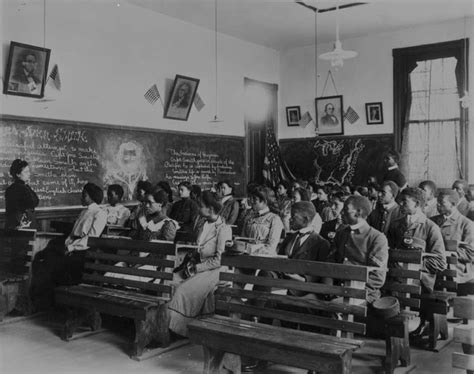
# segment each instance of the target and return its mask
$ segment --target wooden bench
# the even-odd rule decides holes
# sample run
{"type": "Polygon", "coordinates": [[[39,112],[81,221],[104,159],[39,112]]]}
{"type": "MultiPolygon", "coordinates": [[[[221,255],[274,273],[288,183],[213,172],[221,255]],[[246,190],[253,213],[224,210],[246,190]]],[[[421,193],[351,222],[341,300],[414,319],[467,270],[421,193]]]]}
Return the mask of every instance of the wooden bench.
{"type": "Polygon", "coordinates": [[[15,309],[27,315],[32,313],[32,307],[29,292],[31,263],[36,230],[8,230],[0,229],[0,322],[9,313],[15,309]]]}
{"type": "Polygon", "coordinates": [[[365,317],[367,312],[367,307],[353,302],[365,303],[366,294],[365,285],[368,278],[368,267],[243,255],[239,256],[223,255],[221,265],[241,269],[246,269],[250,272],[261,270],[286,273],[325,277],[337,277],[346,283],[342,286],[328,285],[317,283],[257,276],[230,272],[220,272],[220,280],[224,282],[232,282],[232,287],[219,287],[216,292],[216,309],[219,314],[191,322],[189,326],[190,341],[202,345],[205,352],[204,373],[218,373],[225,361],[224,356],[231,354],[232,360],[227,360],[226,368],[240,373],[240,355],[325,373],[351,373],[352,353],[364,345],[362,341],[351,338],[352,333],[365,334],[365,323],[354,322],[354,316],[365,317]],[[326,301],[322,299],[301,297],[278,293],[243,289],[242,284],[267,287],[271,289],[299,291],[327,296],[337,296],[338,300],[326,301]],[[288,323],[325,329],[345,337],[340,337],[323,333],[297,330],[288,327],[288,323]],[[352,281],[357,281],[363,289],[352,287],[352,281]],[[282,326],[278,326],[262,323],[266,320],[282,326]],[[255,321],[242,320],[242,315],[255,321]]]}
{"type": "Polygon", "coordinates": [[[368,329],[374,331],[385,331],[386,348],[385,369],[385,373],[393,373],[400,360],[402,367],[412,367],[409,336],[409,320],[417,316],[421,303],[420,297],[421,293],[421,285],[420,287],[421,275],[422,252],[410,250],[398,250],[394,249],[389,251],[388,270],[385,283],[381,290],[384,295],[390,295],[396,297],[399,301],[401,312],[399,315],[388,319],[379,319],[374,316],[368,321],[368,329]]]}
{"type": "MultiPolygon", "coordinates": [[[[169,343],[167,303],[172,297],[172,287],[168,284],[173,278],[172,270],[175,265],[175,245],[170,242],[153,242],[116,238],[89,238],[83,283],[79,285],[58,287],[55,291],[56,303],[70,307],[70,312],[61,334],[63,340],[70,340],[77,329],[85,323],[95,331],[101,328],[101,313],[111,315],[133,319],[135,323],[135,336],[130,355],[133,359],[140,359],[144,353],[145,347],[153,340],[158,340],[165,348],[169,343]]],[[[147,357],[152,357],[148,352],[147,357]]]]}
{"type": "Polygon", "coordinates": [[[474,374],[474,326],[472,321],[474,320],[474,296],[470,296],[458,297],[454,298],[454,316],[469,321],[467,324],[458,326],[454,328],[454,340],[462,344],[463,353],[454,352],[452,356],[452,367],[467,370],[467,374],[474,374]]]}

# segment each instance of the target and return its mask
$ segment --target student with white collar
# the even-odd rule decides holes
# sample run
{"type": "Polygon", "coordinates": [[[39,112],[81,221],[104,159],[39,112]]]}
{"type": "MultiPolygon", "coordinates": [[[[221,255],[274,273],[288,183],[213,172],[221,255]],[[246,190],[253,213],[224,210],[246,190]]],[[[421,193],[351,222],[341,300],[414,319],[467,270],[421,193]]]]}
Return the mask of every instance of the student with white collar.
{"type": "Polygon", "coordinates": [[[234,198],[233,194],[234,186],[230,181],[226,180],[224,181],[220,181],[217,186],[218,192],[222,198],[221,200],[222,208],[219,213],[221,217],[225,220],[226,224],[230,225],[234,225],[237,220],[239,213],[239,202],[234,198]]]}
{"type": "Polygon", "coordinates": [[[252,208],[252,212],[246,219],[243,225],[242,236],[253,239],[256,243],[250,245],[251,255],[275,255],[281,236],[283,225],[281,218],[276,214],[270,211],[269,205],[273,202],[271,200],[272,192],[268,187],[262,186],[256,186],[249,190],[249,200],[252,208]]]}
{"type": "MultiPolygon", "coordinates": [[[[383,269],[387,268],[388,254],[388,244],[385,235],[372,227],[370,227],[366,220],[370,212],[370,202],[366,197],[360,196],[351,196],[345,201],[342,216],[343,221],[347,226],[336,232],[333,244],[332,262],[375,267],[383,269]]],[[[380,297],[380,289],[385,282],[386,274],[384,270],[379,271],[374,270],[369,273],[369,278],[366,284],[367,294],[367,302],[372,303],[380,297]]]]}
{"type": "MultiPolygon", "coordinates": [[[[421,250],[431,255],[423,257],[421,284],[423,293],[433,293],[436,278],[436,274],[445,270],[447,265],[446,261],[444,241],[439,227],[432,221],[426,217],[422,210],[424,203],[424,192],[419,188],[406,188],[401,193],[399,197],[400,207],[404,217],[392,222],[387,235],[391,249],[421,250]]],[[[410,338],[419,338],[428,333],[428,328],[427,317],[420,314],[420,324],[414,331],[410,332],[410,338]]]]}
{"type": "Polygon", "coordinates": [[[382,185],[379,191],[378,203],[367,219],[369,225],[382,232],[387,234],[391,222],[401,217],[402,215],[398,204],[395,199],[399,191],[397,184],[392,181],[385,181],[382,185]]]}
{"type": "Polygon", "coordinates": [[[425,180],[420,183],[418,187],[424,191],[425,195],[425,205],[423,209],[423,213],[429,218],[433,217],[439,214],[437,207],[437,198],[436,200],[437,189],[436,185],[433,181],[429,180],[425,180]]]}
{"type": "Polygon", "coordinates": [[[460,213],[457,208],[459,200],[459,194],[455,191],[448,191],[439,193],[438,200],[438,209],[441,214],[430,218],[441,228],[441,233],[445,241],[456,241],[456,253],[458,260],[457,268],[458,274],[458,283],[462,283],[474,278],[473,269],[472,264],[474,260],[474,223],[460,213]]]}

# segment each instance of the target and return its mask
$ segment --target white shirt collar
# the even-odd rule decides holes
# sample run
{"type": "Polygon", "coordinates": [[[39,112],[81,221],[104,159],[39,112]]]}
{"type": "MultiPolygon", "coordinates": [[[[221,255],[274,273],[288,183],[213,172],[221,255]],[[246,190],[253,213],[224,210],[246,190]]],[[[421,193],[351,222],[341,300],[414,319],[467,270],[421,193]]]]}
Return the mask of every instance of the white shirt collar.
{"type": "Polygon", "coordinates": [[[98,204],[94,202],[89,205],[87,207],[88,210],[95,210],[100,208],[98,204]]]}
{"type": "Polygon", "coordinates": [[[397,203],[394,201],[390,202],[392,203],[387,204],[383,204],[384,209],[388,210],[389,209],[390,209],[395,206],[396,206],[397,203]]]}
{"type": "Polygon", "coordinates": [[[351,230],[354,231],[358,229],[359,229],[364,226],[365,222],[366,221],[359,221],[358,223],[354,225],[350,225],[351,230]]]}
{"type": "Polygon", "coordinates": [[[263,209],[259,211],[258,210],[258,215],[261,216],[269,212],[270,211],[269,207],[267,207],[263,209]]]}
{"type": "Polygon", "coordinates": [[[389,167],[388,168],[389,172],[390,170],[394,170],[398,168],[398,165],[393,166],[389,167]]]}
{"type": "Polygon", "coordinates": [[[300,229],[298,233],[303,234],[309,233],[313,231],[314,230],[313,227],[310,226],[300,229]]]}
{"type": "Polygon", "coordinates": [[[222,203],[224,203],[229,200],[233,197],[232,195],[228,195],[222,198],[222,203]]]}

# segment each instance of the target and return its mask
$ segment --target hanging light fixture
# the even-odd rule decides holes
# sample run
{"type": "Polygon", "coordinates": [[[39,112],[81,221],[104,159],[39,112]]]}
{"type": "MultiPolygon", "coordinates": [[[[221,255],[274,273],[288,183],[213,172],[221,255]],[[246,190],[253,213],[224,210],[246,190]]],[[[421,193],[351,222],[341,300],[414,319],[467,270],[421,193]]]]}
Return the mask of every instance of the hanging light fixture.
{"type": "Polygon", "coordinates": [[[215,123],[224,122],[218,116],[218,32],[217,34],[218,26],[218,17],[217,0],[215,0],[214,7],[214,19],[215,27],[214,31],[215,43],[215,57],[215,93],[215,114],[213,119],[208,122],[215,123]]]}
{"type": "Polygon", "coordinates": [[[340,13],[339,2],[336,9],[336,39],[333,51],[325,53],[320,55],[319,58],[324,60],[328,60],[331,62],[331,66],[337,69],[343,67],[343,60],[353,58],[359,54],[357,52],[348,50],[344,50],[340,41],[339,32],[339,11],[340,13]]]}
{"type": "Polygon", "coordinates": [[[464,109],[468,109],[470,104],[470,100],[469,93],[467,89],[468,85],[467,56],[467,40],[466,31],[467,33],[466,24],[466,19],[467,17],[465,15],[464,20],[464,73],[464,94],[460,99],[461,107],[464,109]]]}

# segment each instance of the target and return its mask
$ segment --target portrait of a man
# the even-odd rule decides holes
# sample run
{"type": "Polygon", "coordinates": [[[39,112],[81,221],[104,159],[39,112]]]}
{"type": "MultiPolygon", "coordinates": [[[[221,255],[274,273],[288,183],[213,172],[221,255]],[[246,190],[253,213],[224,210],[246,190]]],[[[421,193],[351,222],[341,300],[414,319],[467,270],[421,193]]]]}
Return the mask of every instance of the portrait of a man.
{"type": "Polygon", "coordinates": [[[176,75],[168,102],[165,111],[164,117],[167,118],[187,121],[199,83],[199,79],[177,75],[176,75]]]}
{"type": "Polygon", "coordinates": [[[373,103],[367,103],[365,104],[366,108],[366,114],[367,124],[371,125],[376,124],[383,124],[383,114],[382,103],[380,102],[377,102],[373,103]]]}
{"type": "Polygon", "coordinates": [[[48,67],[50,50],[14,42],[11,41],[4,92],[5,94],[36,97],[41,98],[44,94],[44,89],[48,67]]]}
{"type": "Polygon", "coordinates": [[[336,135],[343,134],[343,110],[342,95],[337,96],[323,97],[317,98],[315,102],[316,108],[317,130],[320,135],[336,135]]]}
{"type": "Polygon", "coordinates": [[[301,113],[300,106],[292,106],[290,107],[286,107],[286,111],[287,119],[288,126],[298,126],[301,118],[301,113]]]}

